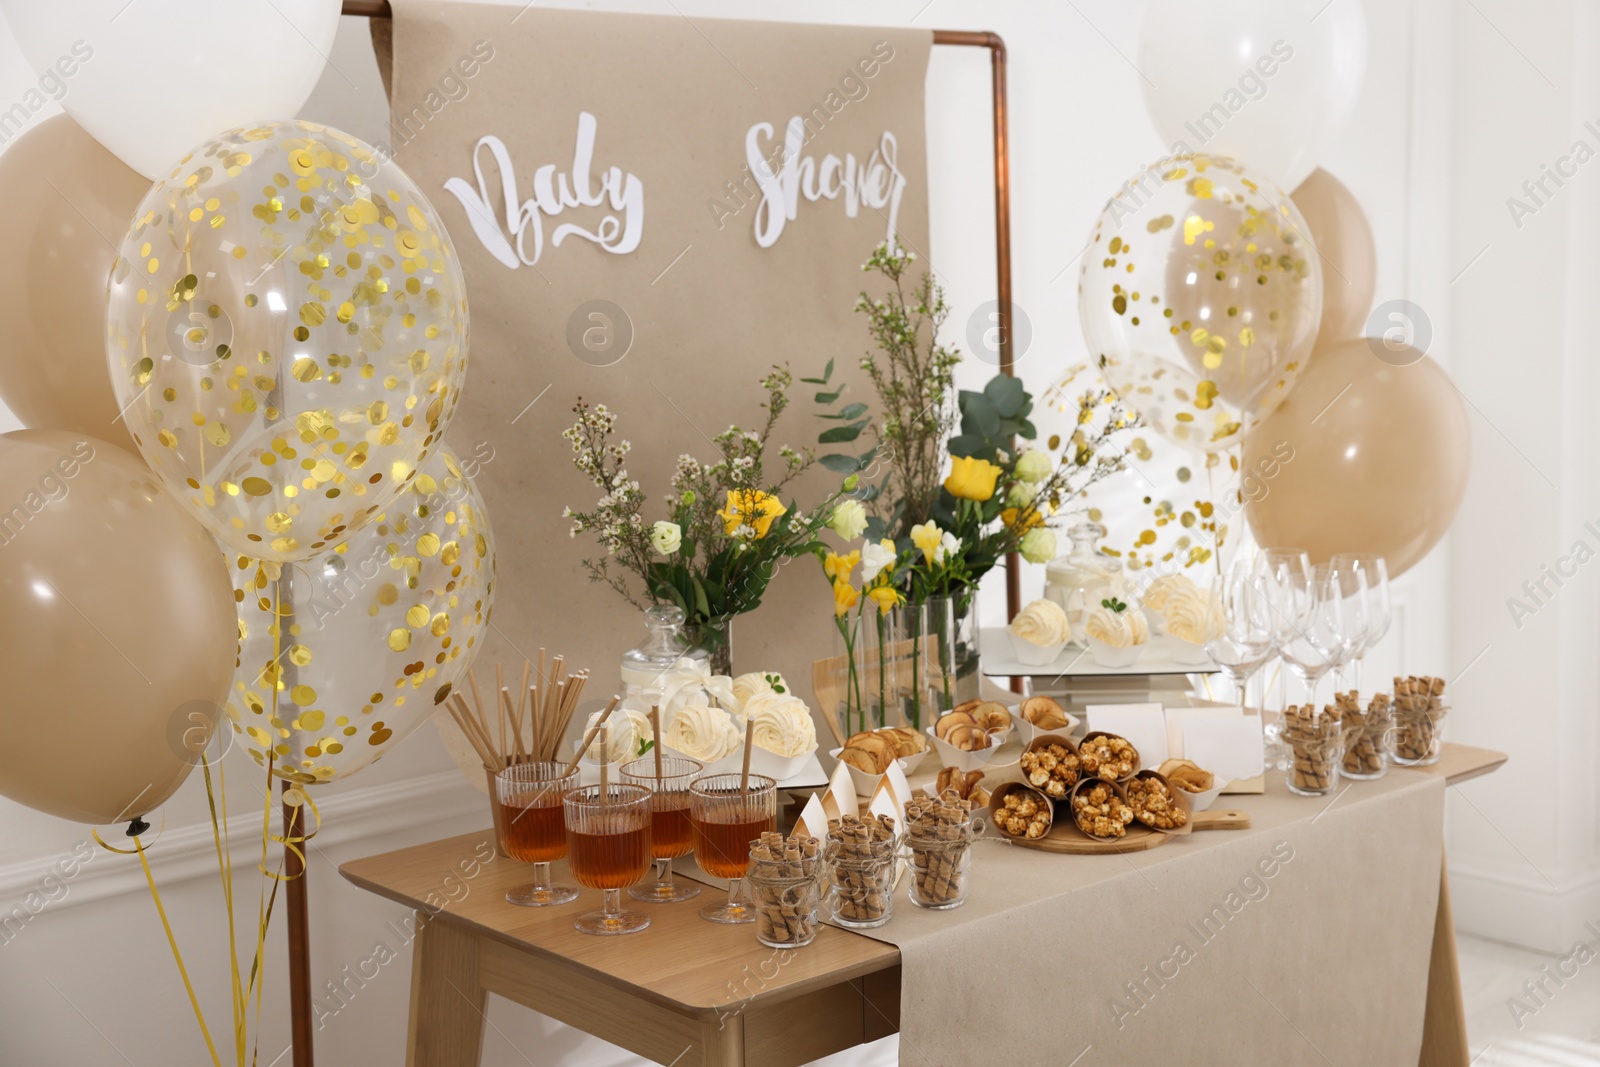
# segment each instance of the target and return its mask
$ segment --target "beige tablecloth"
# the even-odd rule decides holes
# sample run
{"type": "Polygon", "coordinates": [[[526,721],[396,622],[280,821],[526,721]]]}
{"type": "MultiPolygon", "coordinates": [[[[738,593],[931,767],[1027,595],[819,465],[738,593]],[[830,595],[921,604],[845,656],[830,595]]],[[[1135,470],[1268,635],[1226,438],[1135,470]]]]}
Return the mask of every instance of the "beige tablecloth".
{"type": "Polygon", "coordinates": [[[1194,833],[1145,853],[1083,857],[1044,854],[998,842],[979,842],[968,903],[948,913],[911,907],[902,886],[891,923],[867,933],[902,948],[901,1064],[917,1067],[966,1067],[989,1064],[1095,1067],[1148,1064],[1176,1067],[1413,1066],[1418,1058],[1441,861],[1444,780],[1417,772],[1393,771],[1385,780],[1355,783],[1333,798],[1294,798],[1273,773],[1263,796],[1223,796],[1217,806],[1248,810],[1252,829],[1194,833]]]}

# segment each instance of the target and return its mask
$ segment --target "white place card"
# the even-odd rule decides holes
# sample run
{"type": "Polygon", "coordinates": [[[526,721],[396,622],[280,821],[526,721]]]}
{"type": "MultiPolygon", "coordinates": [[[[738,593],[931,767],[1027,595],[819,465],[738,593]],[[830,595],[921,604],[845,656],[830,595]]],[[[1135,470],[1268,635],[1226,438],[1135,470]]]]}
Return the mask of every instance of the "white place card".
{"type": "Polygon", "coordinates": [[[1243,707],[1167,707],[1165,713],[1167,726],[1168,758],[1180,758],[1195,759],[1186,752],[1184,737],[1184,723],[1195,718],[1237,718],[1243,715],[1243,707]]]}
{"type": "Polygon", "coordinates": [[[1254,778],[1263,774],[1265,767],[1262,722],[1259,716],[1240,716],[1234,717],[1196,717],[1187,719],[1183,725],[1186,758],[1214,774],[1220,783],[1254,778]]]}
{"type": "Polygon", "coordinates": [[[1086,732],[1104,731],[1121,736],[1130,742],[1139,753],[1141,766],[1148,769],[1155,769],[1169,757],[1169,745],[1166,721],[1162,706],[1157,703],[1141,704],[1086,705],[1086,732]]]}
{"type": "Polygon", "coordinates": [[[886,816],[894,820],[894,824],[897,829],[904,825],[904,806],[896,800],[893,788],[886,778],[880,781],[867,807],[868,814],[875,816],[886,816]]]}
{"type": "Polygon", "coordinates": [[[828,818],[819,792],[814,792],[803,808],[792,833],[802,833],[810,835],[820,841],[826,838],[828,829],[828,818]]]}
{"type": "Polygon", "coordinates": [[[898,759],[890,762],[889,767],[885,774],[883,781],[889,788],[901,813],[900,822],[903,823],[903,816],[905,807],[915,794],[898,759]]]}
{"type": "Polygon", "coordinates": [[[823,799],[824,810],[829,819],[840,818],[846,815],[857,815],[859,811],[859,804],[849,766],[841,761],[836,766],[828,788],[827,794],[823,799]]]}

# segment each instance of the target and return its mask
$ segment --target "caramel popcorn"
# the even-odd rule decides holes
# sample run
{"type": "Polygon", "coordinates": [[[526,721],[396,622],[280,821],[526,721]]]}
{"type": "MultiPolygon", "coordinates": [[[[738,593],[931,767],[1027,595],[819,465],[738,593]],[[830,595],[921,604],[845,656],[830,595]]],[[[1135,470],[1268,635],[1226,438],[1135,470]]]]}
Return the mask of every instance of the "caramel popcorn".
{"type": "Polygon", "coordinates": [[[1060,744],[1052,743],[1037,749],[1026,752],[1021,756],[1021,767],[1025,780],[1031,785],[1041,790],[1052,799],[1065,799],[1070,789],[1079,779],[1083,765],[1079,757],[1060,744]]]}
{"type": "Polygon", "coordinates": [[[1009,836],[1036,839],[1044,837],[1051,828],[1053,814],[1049,801],[1029,789],[1013,789],[1004,798],[994,817],[995,825],[1009,836]]]}
{"type": "Polygon", "coordinates": [[[1188,822],[1188,816],[1184,809],[1175,803],[1166,783],[1158,777],[1136,777],[1126,787],[1129,803],[1135,815],[1142,823],[1157,829],[1168,830],[1180,828],[1188,822]]]}
{"type": "Polygon", "coordinates": [[[1126,739],[1112,735],[1099,735],[1087,738],[1079,747],[1082,773],[1086,776],[1099,776],[1114,780],[1120,780],[1131,776],[1138,768],[1139,759],[1136,750],[1126,739]]]}
{"type": "Polygon", "coordinates": [[[1076,823],[1083,832],[1095,838],[1119,838],[1125,836],[1125,827],[1134,820],[1134,811],[1117,793],[1110,783],[1101,781],[1077,792],[1072,799],[1072,807],[1076,823]]]}

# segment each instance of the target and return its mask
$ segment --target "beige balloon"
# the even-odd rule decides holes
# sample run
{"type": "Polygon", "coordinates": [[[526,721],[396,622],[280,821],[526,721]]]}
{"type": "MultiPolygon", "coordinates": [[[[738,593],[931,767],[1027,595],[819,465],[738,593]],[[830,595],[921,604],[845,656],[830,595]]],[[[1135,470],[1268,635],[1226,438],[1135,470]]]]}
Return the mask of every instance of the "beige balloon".
{"type": "Polygon", "coordinates": [[[1371,306],[1376,285],[1376,253],[1372,229],[1358,201],[1346,186],[1326,170],[1318,168],[1290,195],[1305,221],[1322,266],[1323,301],[1319,345],[1361,336],[1371,306]]]}
{"type": "Polygon", "coordinates": [[[91,824],[121,823],[152,812],[179,787],[203,755],[217,722],[237,654],[236,610],[223,554],[205,530],[162,490],[155,476],[138,457],[98,439],[56,430],[21,430],[0,437],[0,675],[6,679],[5,701],[0,702],[0,794],[51,815],[91,824]]]}
{"type": "Polygon", "coordinates": [[[6,343],[0,346],[0,398],[26,426],[60,429],[93,436],[131,450],[134,446],[118,410],[105,361],[106,288],[119,241],[150,182],[105,150],[67,115],[56,115],[39,122],[0,154],[0,202],[5,204],[12,242],[0,261],[0,317],[6,322],[6,343]]]}
{"type": "Polygon", "coordinates": [[[1374,552],[1386,557],[1390,577],[1399,576],[1426,555],[1449,528],[1464,495],[1470,463],[1470,429],[1464,403],[1445,371],[1431,359],[1411,349],[1391,350],[1380,342],[1357,338],[1317,349],[1297,387],[1281,407],[1247,434],[1242,455],[1243,474],[1256,477],[1259,490],[1246,504],[1246,518],[1259,545],[1303,547],[1317,563],[1341,552],[1374,552]]]}

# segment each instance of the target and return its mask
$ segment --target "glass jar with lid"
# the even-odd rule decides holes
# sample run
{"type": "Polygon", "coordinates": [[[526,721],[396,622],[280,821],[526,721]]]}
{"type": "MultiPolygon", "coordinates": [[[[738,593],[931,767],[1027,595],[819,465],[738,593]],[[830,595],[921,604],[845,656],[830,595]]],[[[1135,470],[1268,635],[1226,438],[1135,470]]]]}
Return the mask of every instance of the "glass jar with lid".
{"type": "Polygon", "coordinates": [[[1099,543],[1107,531],[1098,523],[1085,521],[1068,528],[1070,547],[1067,554],[1047,565],[1045,595],[1063,608],[1071,627],[1073,641],[1081,645],[1085,639],[1085,628],[1089,615],[1102,600],[1119,586],[1123,576],[1121,561],[1100,551],[1099,543]]]}
{"type": "Polygon", "coordinates": [[[659,700],[665,678],[681,658],[705,658],[704,651],[690,650],[682,634],[685,617],[684,611],[673,604],[651,606],[644,613],[644,623],[649,635],[642,644],[624,653],[619,664],[623,700],[621,706],[648,713],[653,702],[659,700]]]}

